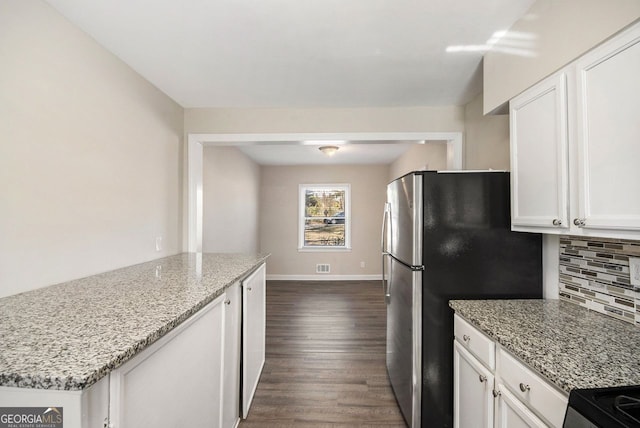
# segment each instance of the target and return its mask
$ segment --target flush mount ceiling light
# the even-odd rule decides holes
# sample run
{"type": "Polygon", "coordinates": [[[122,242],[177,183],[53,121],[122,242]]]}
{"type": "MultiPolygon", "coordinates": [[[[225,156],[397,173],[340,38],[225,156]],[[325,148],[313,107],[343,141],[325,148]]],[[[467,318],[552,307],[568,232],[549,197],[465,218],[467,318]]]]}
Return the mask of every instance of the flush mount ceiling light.
{"type": "Polygon", "coordinates": [[[321,145],[319,146],[326,145],[341,145],[346,143],[348,141],[342,140],[305,140],[301,142],[304,145],[321,145]]]}
{"type": "Polygon", "coordinates": [[[339,147],[330,145],[326,146],[323,146],[319,147],[319,150],[323,153],[328,156],[332,156],[338,151],[339,147]]]}

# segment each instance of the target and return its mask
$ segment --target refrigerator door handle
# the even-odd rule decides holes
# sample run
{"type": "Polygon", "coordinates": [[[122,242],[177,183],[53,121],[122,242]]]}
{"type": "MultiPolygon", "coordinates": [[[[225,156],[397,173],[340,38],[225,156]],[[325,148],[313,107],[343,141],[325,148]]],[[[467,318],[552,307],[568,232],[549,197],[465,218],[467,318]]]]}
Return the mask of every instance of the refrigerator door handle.
{"type": "Polygon", "coordinates": [[[388,303],[388,299],[390,296],[388,288],[388,282],[389,282],[391,278],[387,279],[386,281],[385,274],[386,270],[385,268],[386,262],[386,258],[390,254],[382,252],[382,285],[383,291],[385,298],[385,302],[388,303]]]}
{"type": "Polygon", "coordinates": [[[390,205],[387,201],[384,206],[384,209],[382,223],[381,241],[382,263],[382,284],[383,292],[385,296],[385,302],[388,303],[388,299],[390,296],[388,289],[388,282],[385,277],[385,272],[386,258],[389,254],[386,250],[386,242],[385,240],[390,211],[390,205]]]}
{"type": "Polygon", "coordinates": [[[381,244],[381,250],[383,254],[387,254],[386,248],[387,249],[385,237],[386,237],[387,227],[389,223],[390,209],[390,205],[387,201],[384,206],[383,218],[382,221],[381,244]]]}

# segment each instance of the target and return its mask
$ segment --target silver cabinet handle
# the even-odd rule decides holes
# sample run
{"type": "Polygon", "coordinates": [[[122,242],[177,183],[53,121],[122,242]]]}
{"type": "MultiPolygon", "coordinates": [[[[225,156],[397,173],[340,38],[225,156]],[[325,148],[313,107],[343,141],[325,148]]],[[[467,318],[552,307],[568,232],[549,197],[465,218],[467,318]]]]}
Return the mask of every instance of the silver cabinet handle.
{"type": "Polygon", "coordinates": [[[229,299],[225,299],[227,300],[224,300],[224,304],[229,305],[231,304],[231,301],[229,299]]]}
{"type": "Polygon", "coordinates": [[[496,390],[493,390],[492,393],[494,397],[495,398],[496,398],[501,395],[501,392],[496,390]]]}
{"type": "Polygon", "coordinates": [[[479,381],[482,383],[487,381],[487,380],[486,376],[482,375],[479,375],[479,381]]]}
{"type": "Polygon", "coordinates": [[[530,386],[522,383],[521,384],[520,382],[519,387],[522,392],[530,391],[530,386]]]}
{"type": "Polygon", "coordinates": [[[467,342],[470,341],[471,338],[467,335],[463,335],[463,341],[467,342]]]}
{"type": "Polygon", "coordinates": [[[558,219],[554,219],[552,223],[553,223],[554,226],[558,226],[562,225],[562,220],[558,219]]]}
{"type": "Polygon", "coordinates": [[[573,224],[579,227],[584,227],[586,223],[586,220],[584,219],[575,218],[573,221],[573,224]]]}

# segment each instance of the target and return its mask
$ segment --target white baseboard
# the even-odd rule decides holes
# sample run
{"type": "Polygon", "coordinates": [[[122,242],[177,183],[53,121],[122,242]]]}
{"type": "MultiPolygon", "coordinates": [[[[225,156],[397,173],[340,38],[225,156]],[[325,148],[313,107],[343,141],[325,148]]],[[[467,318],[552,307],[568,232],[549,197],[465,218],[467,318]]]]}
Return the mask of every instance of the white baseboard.
{"type": "Polygon", "coordinates": [[[325,274],[307,275],[290,275],[268,274],[266,277],[267,280],[296,281],[352,281],[375,280],[381,280],[381,274],[365,275],[329,275],[325,274]]]}

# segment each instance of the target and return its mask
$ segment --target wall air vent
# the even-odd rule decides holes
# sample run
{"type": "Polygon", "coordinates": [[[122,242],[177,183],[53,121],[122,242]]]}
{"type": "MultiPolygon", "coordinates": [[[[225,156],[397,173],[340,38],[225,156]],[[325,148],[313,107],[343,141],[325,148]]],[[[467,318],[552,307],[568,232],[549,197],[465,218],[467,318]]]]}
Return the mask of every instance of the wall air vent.
{"type": "Polygon", "coordinates": [[[316,273],[330,273],[330,264],[317,264],[316,267],[316,273]]]}

